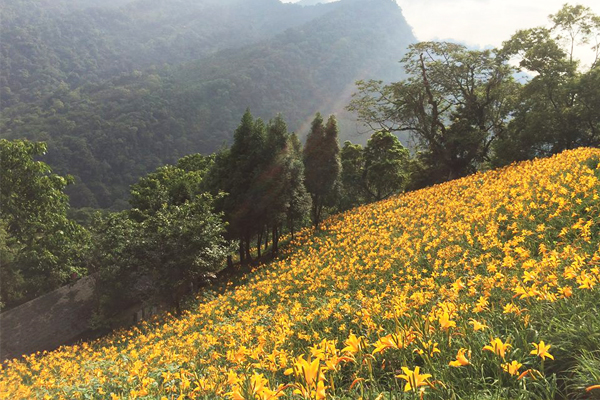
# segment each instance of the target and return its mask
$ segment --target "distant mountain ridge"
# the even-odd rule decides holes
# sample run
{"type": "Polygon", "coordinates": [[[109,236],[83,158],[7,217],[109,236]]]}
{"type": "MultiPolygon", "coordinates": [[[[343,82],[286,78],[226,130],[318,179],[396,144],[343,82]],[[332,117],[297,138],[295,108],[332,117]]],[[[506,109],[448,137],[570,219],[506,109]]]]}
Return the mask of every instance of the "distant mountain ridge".
{"type": "MultiPolygon", "coordinates": [[[[21,87],[27,95],[15,94],[7,101],[0,119],[1,137],[43,140],[50,142],[47,160],[59,173],[71,173],[78,183],[70,188],[72,204],[77,207],[85,206],[123,208],[128,187],[141,176],[158,166],[193,152],[211,153],[230,140],[244,110],[249,107],[255,116],[270,118],[279,112],[283,113],[292,130],[301,130],[317,110],[326,113],[342,112],[354,88],[354,80],[368,78],[399,79],[398,61],[407,45],[416,40],[394,0],[347,0],[314,7],[280,3],[276,0],[253,2],[230,0],[238,5],[229,10],[223,2],[217,8],[228,11],[221,21],[213,20],[213,35],[202,35],[192,28],[168,32],[172,27],[196,26],[200,24],[189,9],[171,12],[178,3],[213,11],[214,2],[205,0],[192,4],[187,0],[137,0],[116,11],[96,8],[75,12],[97,23],[116,14],[122,19],[110,22],[123,30],[130,20],[129,13],[145,5],[145,11],[137,16],[136,22],[148,28],[131,27],[131,36],[109,44],[100,33],[97,50],[108,49],[107,57],[94,57],[94,47],[84,54],[86,63],[79,65],[80,53],[73,50],[68,59],[84,72],[74,72],[70,63],[57,64],[63,69],[30,69],[29,80],[15,76],[15,67],[1,72],[2,86],[6,88],[6,82],[21,87]],[[129,41],[149,44],[129,61],[116,66],[110,60],[121,60],[119,53],[129,41]],[[225,28],[239,20],[245,11],[248,17],[239,32],[228,36],[225,28]],[[185,53],[182,48],[205,42],[206,46],[185,53]],[[174,22],[154,29],[157,20],[165,21],[170,18],[174,22]],[[161,53],[164,45],[165,53],[154,58],[150,54],[161,53]]],[[[10,42],[2,45],[3,53],[8,47],[8,63],[14,64],[15,51],[10,42]]],[[[55,57],[64,49],[49,48],[48,52],[55,57]]],[[[76,46],[77,41],[70,36],[70,46],[76,46]]]]}
{"type": "Polygon", "coordinates": [[[3,17],[0,26],[0,105],[5,106],[31,101],[54,90],[63,83],[75,88],[86,83],[103,81],[121,73],[196,60],[221,50],[248,45],[267,39],[291,27],[298,26],[322,15],[329,10],[318,7],[303,7],[291,4],[282,4],[277,0],[248,1],[244,0],[114,0],[107,3],[88,1],[60,0],[52,1],[12,0],[0,4],[0,13],[3,17]]]}

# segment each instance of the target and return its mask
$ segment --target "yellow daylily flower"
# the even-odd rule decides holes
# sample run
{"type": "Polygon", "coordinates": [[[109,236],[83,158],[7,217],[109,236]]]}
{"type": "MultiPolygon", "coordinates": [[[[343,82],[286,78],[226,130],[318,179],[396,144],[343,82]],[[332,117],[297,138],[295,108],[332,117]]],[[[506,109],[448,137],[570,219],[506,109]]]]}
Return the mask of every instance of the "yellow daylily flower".
{"type": "Polygon", "coordinates": [[[460,348],[462,349],[459,349],[456,358],[456,360],[449,362],[449,365],[455,367],[459,367],[469,365],[470,363],[466,357],[465,356],[465,352],[468,351],[464,348],[460,348]]]}
{"type": "Polygon", "coordinates": [[[504,363],[501,365],[504,371],[507,372],[512,375],[515,376],[519,375],[519,369],[521,368],[522,364],[514,360],[510,363],[504,363]]]}
{"type": "Polygon", "coordinates": [[[456,322],[450,319],[449,312],[445,312],[440,316],[438,321],[442,330],[447,330],[452,327],[456,327],[456,322]]]}
{"type": "Polygon", "coordinates": [[[500,338],[495,338],[490,341],[490,345],[483,346],[483,350],[491,351],[492,352],[499,356],[503,359],[505,359],[506,350],[510,347],[512,347],[508,342],[504,343],[500,338]]]}
{"type": "Polygon", "coordinates": [[[403,374],[395,376],[397,377],[406,380],[407,382],[404,388],[404,392],[415,390],[419,387],[424,386],[431,386],[431,383],[426,381],[433,376],[430,374],[420,374],[420,367],[414,367],[414,371],[412,371],[406,367],[402,367],[403,374]]]}
{"type": "Polygon", "coordinates": [[[353,355],[357,353],[363,349],[364,337],[362,336],[358,337],[352,333],[351,333],[349,337],[345,342],[346,346],[342,349],[342,353],[349,353],[353,355]]]}
{"type": "Polygon", "coordinates": [[[535,348],[535,350],[533,350],[529,353],[531,354],[540,356],[544,361],[546,357],[547,357],[553,360],[554,360],[554,358],[548,351],[551,346],[552,345],[547,345],[542,341],[541,340],[539,344],[533,343],[532,344],[535,348]]]}
{"type": "Polygon", "coordinates": [[[398,349],[404,347],[404,344],[399,336],[395,334],[388,334],[378,340],[375,344],[375,348],[373,354],[379,353],[388,348],[398,349]]]}
{"type": "Polygon", "coordinates": [[[484,330],[490,327],[472,318],[468,321],[470,322],[468,323],[472,325],[474,330],[477,331],[484,330]]]}

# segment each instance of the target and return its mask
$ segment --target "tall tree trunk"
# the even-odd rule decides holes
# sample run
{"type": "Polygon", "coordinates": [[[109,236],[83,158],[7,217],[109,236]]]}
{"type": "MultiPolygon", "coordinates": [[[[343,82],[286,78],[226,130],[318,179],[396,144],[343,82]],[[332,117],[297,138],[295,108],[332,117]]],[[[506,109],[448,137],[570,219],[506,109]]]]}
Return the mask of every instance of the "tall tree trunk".
{"type": "Polygon", "coordinates": [[[291,234],[291,239],[294,240],[294,220],[291,218],[289,221],[290,232],[291,234]]]}
{"type": "Polygon", "coordinates": [[[251,236],[249,233],[247,233],[245,239],[245,244],[246,262],[247,264],[251,264],[252,262],[252,257],[250,252],[251,236]]]}
{"type": "Polygon", "coordinates": [[[229,255],[227,257],[227,268],[229,269],[233,269],[233,262],[232,257],[233,256],[229,255]]]}
{"type": "Polygon", "coordinates": [[[173,293],[172,297],[172,301],[173,305],[175,308],[176,315],[181,315],[182,313],[180,297],[176,289],[173,293]]]}
{"type": "Polygon", "coordinates": [[[265,236],[264,251],[266,252],[268,247],[269,237],[269,229],[268,224],[265,228],[265,236]]]}
{"type": "Polygon", "coordinates": [[[239,248],[240,264],[243,265],[246,263],[245,256],[244,246],[244,242],[243,239],[240,239],[239,244],[239,248]]]}
{"type": "Polygon", "coordinates": [[[312,217],[314,226],[318,231],[320,220],[321,207],[320,200],[320,196],[315,195],[313,198],[312,213],[312,217]]]}
{"type": "Polygon", "coordinates": [[[261,257],[262,236],[263,235],[262,231],[257,234],[257,246],[256,244],[257,250],[257,258],[260,259],[261,257]]]}
{"type": "Polygon", "coordinates": [[[274,224],[273,228],[272,229],[272,256],[274,259],[277,255],[278,251],[278,243],[279,237],[278,239],[278,234],[277,229],[278,231],[277,224],[274,224]]]}

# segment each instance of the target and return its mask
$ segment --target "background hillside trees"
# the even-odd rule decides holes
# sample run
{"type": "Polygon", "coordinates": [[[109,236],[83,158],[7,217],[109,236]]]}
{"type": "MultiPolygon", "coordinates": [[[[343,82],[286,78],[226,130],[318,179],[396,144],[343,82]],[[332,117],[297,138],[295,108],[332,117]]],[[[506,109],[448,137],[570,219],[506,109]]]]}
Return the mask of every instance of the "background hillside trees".
{"type": "Polygon", "coordinates": [[[0,294],[0,306],[13,306],[38,296],[56,288],[85,273],[85,263],[89,242],[89,235],[80,225],[67,218],[68,198],[64,193],[65,187],[70,183],[70,179],[54,174],[48,165],[35,159],[46,152],[46,144],[19,140],[11,141],[0,139],[0,274],[1,287],[0,294]]]}
{"type": "Polygon", "coordinates": [[[50,145],[44,160],[59,174],[71,174],[77,184],[66,189],[74,208],[92,207],[119,211],[128,208],[129,186],[161,165],[175,163],[178,158],[191,153],[209,154],[232,142],[232,136],[245,109],[250,105],[255,115],[265,119],[283,112],[291,129],[298,129],[315,114],[315,104],[321,104],[326,112],[336,112],[346,100],[346,88],[358,77],[384,77],[397,74],[395,59],[414,38],[397,4],[389,0],[336,2],[310,7],[270,0],[250,1],[183,0],[179,1],[119,0],[104,2],[13,0],[1,3],[0,48],[0,138],[44,141],[50,145]]]}

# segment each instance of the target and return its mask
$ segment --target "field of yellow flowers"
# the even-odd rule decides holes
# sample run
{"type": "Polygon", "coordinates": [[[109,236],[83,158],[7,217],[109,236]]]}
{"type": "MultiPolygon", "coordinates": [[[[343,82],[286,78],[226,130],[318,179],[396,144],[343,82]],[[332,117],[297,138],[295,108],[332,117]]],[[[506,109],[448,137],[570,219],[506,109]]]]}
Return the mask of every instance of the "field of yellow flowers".
{"type": "Polygon", "coordinates": [[[600,399],[600,149],[578,149],[552,157],[475,175],[349,211],[326,221],[318,234],[305,230],[289,247],[284,259],[256,269],[241,283],[207,293],[181,318],[172,317],[92,342],[5,363],[0,370],[0,399],[280,399],[600,399]]]}

